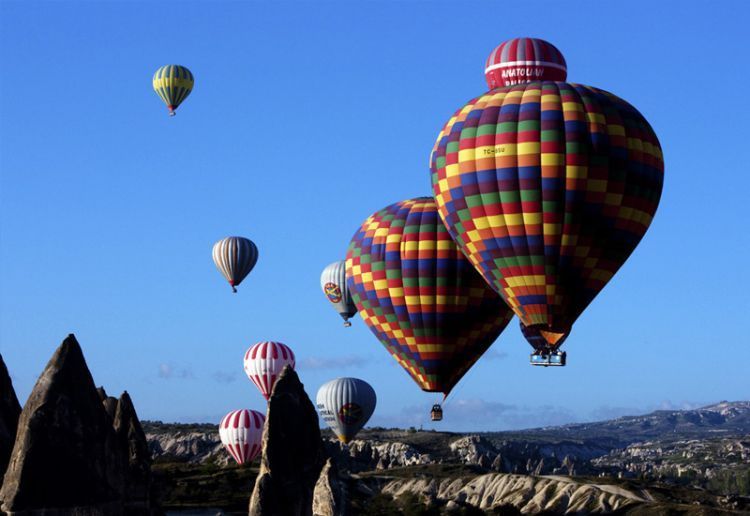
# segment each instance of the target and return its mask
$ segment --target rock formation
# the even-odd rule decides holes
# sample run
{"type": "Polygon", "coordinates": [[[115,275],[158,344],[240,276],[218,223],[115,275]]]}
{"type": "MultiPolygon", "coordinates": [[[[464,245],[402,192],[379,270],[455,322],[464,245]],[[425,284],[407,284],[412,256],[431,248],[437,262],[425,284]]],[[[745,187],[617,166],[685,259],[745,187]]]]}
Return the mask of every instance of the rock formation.
{"type": "Polygon", "coordinates": [[[124,489],[125,453],[118,443],[115,431],[104,409],[79,345],[74,336],[69,335],[55,353],[39,378],[20,416],[16,440],[0,494],[3,504],[2,509],[9,513],[74,515],[79,516],[104,514],[113,515],[123,514],[122,500],[124,489]]]}
{"type": "Polygon", "coordinates": [[[162,457],[173,458],[182,462],[197,463],[215,463],[221,466],[225,466],[233,462],[230,455],[226,452],[220,440],[216,425],[212,425],[204,431],[190,430],[191,425],[183,424],[168,425],[177,429],[163,432],[157,425],[152,423],[147,426],[152,429],[146,432],[146,437],[151,455],[155,459],[162,457]]]}
{"type": "Polygon", "coordinates": [[[324,440],[325,449],[328,455],[334,458],[339,468],[352,473],[375,470],[386,470],[391,468],[434,463],[434,459],[428,453],[422,453],[412,446],[401,442],[390,442],[355,440],[345,445],[337,439],[324,440]]]}
{"type": "Polygon", "coordinates": [[[556,514],[585,514],[608,513],[648,501],[634,493],[611,485],[595,485],[576,482],[564,477],[536,477],[521,475],[491,473],[468,479],[464,478],[393,480],[384,486],[382,492],[396,498],[408,493],[418,494],[425,501],[472,507],[486,511],[491,511],[498,508],[511,505],[525,514],[538,514],[544,511],[556,514]]]}
{"type": "Polygon", "coordinates": [[[16,435],[18,420],[21,412],[21,408],[14,391],[11,379],[1,355],[0,356],[0,480],[6,470],[11,454],[16,435]]]}
{"type": "Polygon", "coordinates": [[[114,397],[108,396],[104,388],[100,386],[97,388],[97,392],[102,402],[106,412],[110,419],[110,420],[114,421],[115,413],[117,409],[118,400],[114,397]]]}
{"type": "Polygon", "coordinates": [[[348,502],[346,482],[340,477],[338,469],[335,463],[330,457],[324,466],[314,490],[313,505],[313,516],[347,516],[348,512],[347,507],[348,502]]]}
{"type": "Polygon", "coordinates": [[[267,417],[263,437],[263,448],[261,465],[249,505],[249,516],[312,516],[313,492],[325,460],[317,413],[296,373],[287,365],[278,378],[269,401],[267,417]]]}
{"type": "Polygon", "coordinates": [[[124,503],[129,513],[147,513],[150,508],[151,470],[151,458],[147,441],[129,394],[125,391],[117,402],[113,425],[119,442],[118,445],[126,452],[124,503]]]}

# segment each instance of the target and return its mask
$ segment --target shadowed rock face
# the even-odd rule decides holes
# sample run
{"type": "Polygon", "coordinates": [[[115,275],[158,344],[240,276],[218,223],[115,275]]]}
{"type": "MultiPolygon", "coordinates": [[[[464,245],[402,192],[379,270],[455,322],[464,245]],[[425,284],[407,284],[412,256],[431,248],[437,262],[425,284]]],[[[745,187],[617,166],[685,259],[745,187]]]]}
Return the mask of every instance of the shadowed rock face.
{"type": "Polygon", "coordinates": [[[16,440],[0,494],[3,504],[2,509],[10,513],[57,509],[59,514],[121,514],[126,459],[123,448],[118,446],[118,440],[111,421],[107,416],[79,345],[74,336],[69,335],[55,353],[39,378],[20,416],[16,440]]]}
{"type": "Polygon", "coordinates": [[[11,454],[16,435],[18,420],[21,412],[21,408],[14,391],[11,379],[1,355],[0,356],[0,479],[7,467],[11,454]]]}
{"type": "Polygon", "coordinates": [[[104,388],[101,386],[97,388],[97,392],[102,402],[106,412],[109,417],[111,421],[114,421],[115,415],[117,409],[118,401],[116,397],[108,396],[104,388]]]}
{"type": "Polygon", "coordinates": [[[136,510],[145,511],[150,507],[151,469],[151,456],[146,438],[129,394],[125,391],[117,402],[114,418],[114,428],[118,438],[119,444],[126,453],[127,457],[125,480],[125,493],[124,502],[131,513],[136,510]]]}
{"type": "Polygon", "coordinates": [[[268,410],[263,437],[263,452],[260,471],[250,501],[249,512],[251,516],[277,515],[282,516],[312,516],[313,492],[325,460],[317,413],[295,371],[287,366],[278,378],[269,401],[268,410]]]}

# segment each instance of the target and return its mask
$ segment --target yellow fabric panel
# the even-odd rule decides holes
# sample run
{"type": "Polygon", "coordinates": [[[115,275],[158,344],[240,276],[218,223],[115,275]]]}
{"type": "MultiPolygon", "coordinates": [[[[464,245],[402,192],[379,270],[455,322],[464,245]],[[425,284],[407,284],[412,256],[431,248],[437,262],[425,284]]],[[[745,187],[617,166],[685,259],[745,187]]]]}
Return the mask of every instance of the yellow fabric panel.
{"type": "Polygon", "coordinates": [[[522,275],[524,276],[507,277],[506,281],[509,287],[514,288],[525,286],[541,286],[545,285],[546,281],[546,277],[543,275],[522,275]]]}
{"type": "Polygon", "coordinates": [[[558,153],[541,153],[541,166],[561,166],[565,165],[565,155],[558,153]]]}
{"type": "Polygon", "coordinates": [[[540,150],[541,150],[541,146],[540,142],[523,142],[517,144],[517,155],[539,154],[540,150]]]}

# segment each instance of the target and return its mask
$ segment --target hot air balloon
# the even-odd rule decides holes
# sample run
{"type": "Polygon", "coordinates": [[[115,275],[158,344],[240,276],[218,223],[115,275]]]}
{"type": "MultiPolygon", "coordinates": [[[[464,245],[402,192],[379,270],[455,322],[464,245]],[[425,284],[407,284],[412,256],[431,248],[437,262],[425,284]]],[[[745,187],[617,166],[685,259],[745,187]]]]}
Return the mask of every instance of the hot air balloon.
{"type": "Polygon", "coordinates": [[[286,365],[290,365],[293,369],[295,366],[295,358],[294,354],[290,348],[284,344],[277,342],[263,341],[257,343],[248,349],[244,357],[244,369],[249,379],[254,383],[266,400],[268,400],[272,392],[273,387],[278,377],[286,365]]]}
{"type": "Polygon", "coordinates": [[[351,326],[349,319],[357,313],[357,309],[352,299],[346,284],[346,272],[345,261],[341,260],[330,264],[322,272],[320,281],[322,289],[328,300],[343,319],[345,328],[351,326]]]}
{"type": "Polygon", "coordinates": [[[504,42],[494,49],[489,56],[485,65],[485,77],[489,88],[493,89],[499,87],[542,80],[557,81],[565,81],[567,77],[567,67],[565,59],[555,46],[544,40],[535,38],[516,38],[504,42]]]}
{"type": "Polygon", "coordinates": [[[417,198],[396,203],[381,210],[369,217],[353,237],[348,250],[346,264],[349,290],[364,321],[379,340],[422,389],[429,392],[442,392],[446,396],[465,373],[493,342],[509,322],[512,313],[499,297],[489,288],[461,253],[440,221],[433,198],[417,198]]]}
{"type": "Polygon", "coordinates": [[[340,378],[329,381],[318,389],[316,400],[317,408],[321,417],[333,431],[342,443],[348,443],[367,422],[374,411],[376,404],[376,394],[372,387],[365,381],[355,378],[340,378]]]}
{"type": "Polygon", "coordinates": [[[552,343],[548,342],[549,335],[545,336],[546,332],[538,327],[526,327],[523,323],[519,321],[522,334],[530,345],[534,348],[534,352],[530,356],[530,361],[531,365],[544,366],[564,366],[566,363],[566,352],[559,351],[559,347],[563,344],[566,339],[568,334],[556,335],[557,339],[552,343]]]}
{"type": "Polygon", "coordinates": [[[592,87],[561,82],[540,81],[495,89],[471,101],[454,114],[439,134],[431,156],[432,184],[440,216],[456,243],[492,288],[499,293],[525,326],[537,332],[552,349],[567,335],[578,317],[632,253],[650,225],[660,198],[663,181],[663,157],[657,137],[647,121],[634,107],[611,93],[592,87]]]}
{"type": "Polygon", "coordinates": [[[252,410],[243,409],[230,412],[223,418],[219,426],[219,432],[222,443],[233,458],[240,465],[251,462],[261,451],[261,443],[265,417],[262,413],[252,410]]]}
{"type": "Polygon", "coordinates": [[[254,267],[257,262],[259,256],[257,246],[247,238],[234,236],[222,239],[214,244],[212,252],[214,262],[216,266],[229,283],[234,293],[237,293],[237,287],[254,267]]]}
{"type": "Polygon", "coordinates": [[[152,82],[154,91],[158,94],[167,106],[169,111],[169,116],[174,116],[177,108],[187,97],[191,92],[194,85],[194,78],[192,73],[186,67],[178,65],[166,65],[158,69],[154,74],[152,82]]]}

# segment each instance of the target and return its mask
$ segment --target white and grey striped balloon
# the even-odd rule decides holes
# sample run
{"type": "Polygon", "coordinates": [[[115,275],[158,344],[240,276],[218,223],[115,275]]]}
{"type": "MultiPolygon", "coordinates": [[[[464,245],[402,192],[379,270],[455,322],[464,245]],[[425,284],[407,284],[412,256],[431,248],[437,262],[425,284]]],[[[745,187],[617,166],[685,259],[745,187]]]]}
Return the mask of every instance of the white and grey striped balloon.
{"type": "Polygon", "coordinates": [[[229,283],[235,293],[238,292],[236,288],[250,272],[257,262],[259,254],[256,245],[249,239],[242,237],[233,236],[222,239],[214,244],[212,253],[214,262],[219,270],[229,283]]]}
{"type": "Polygon", "coordinates": [[[341,260],[330,264],[323,270],[320,281],[321,287],[328,300],[339,314],[344,320],[344,326],[351,326],[349,319],[357,313],[357,309],[353,301],[347,286],[346,275],[345,261],[341,260]]]}
{"type": "Polygon", "coordinates": [[[328,382],[319,388],[316,398],[317,409],[321,417],[343,443],[348,443],[367,422],[373,413],[376,405],[376,395],[374,389],[365,381],[355,378],[339,378],[328,382]]]}

